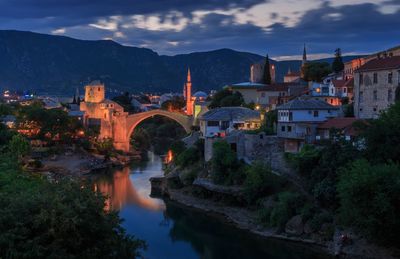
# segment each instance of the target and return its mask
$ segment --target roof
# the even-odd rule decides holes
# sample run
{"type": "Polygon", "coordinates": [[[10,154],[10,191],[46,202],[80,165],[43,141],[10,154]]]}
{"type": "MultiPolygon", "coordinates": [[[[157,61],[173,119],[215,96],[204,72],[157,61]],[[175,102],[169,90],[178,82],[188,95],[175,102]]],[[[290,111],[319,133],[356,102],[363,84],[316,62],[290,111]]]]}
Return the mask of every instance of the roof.
{"type": "Polygon", "coordinates": [[[293,71],[289,72],[284,76],[289,76],[293,77],[297,76],[295,77],[300,77],[301,76],[301,72],[299,71],[291,72],[293,71]]]}
{"type": "Polygon", "coordinates": [[[277,107],[277,110],[336,110],[339,108],[329,104],[324,101],[315,99],[308,99],[306,100],[297,98],[277,107]]]}
{"type": "Polygon", "coordinates": [[[290,85],[293,85],[293,83],[274,83],[270,85],[265,85],[265,86],[257,90],[258,91],[288,91],[290,85]]]}
{"type": "Polygon", "coordinates": [[[69,111],[68,114],[69,116],[74,117],[79,117],[84,115],[84,112],[82,111],[69,111]]]}
{"type": "Polygon", "coordinates": [[[392,56],[394,57],[390,57],[374,59],[361,66],[356,72],[360,72],[378,70],[396,69],[400,68],[400,56],[392,56]]]}
{"type": "Polygon", "coordinates": [[[224,121],[237,120],[241,121],[260,120],[260,112],[252,110],[248,108],[242,107],[221,107],[223,108],[219,108],[213,109],[203,114],[200,118],[200,120],[211,121],[209,120],[224,121]]]}
{"type": "Polygon", "coordinates": [[[346,117],[342,118],[333,118],[328,120],[322,124],[319,125],[318,128],[323,129],[332,129],[330,128],[343,129],[352,126],[352,125],[357,119],[353,117],[346,117]]]}
{"type": "Polygon", "coordinates": [[[266,86],[265,84],[249,82],[242,82],[244,83],[239,83],[225,86],[225,88],[242,89],[256,89],[261,88],[266,86]]]}
{"type": "Polygon", "coordinates": [[[197,92],[193,94],[193,97],[198,98],[207,98],[208,96],[205,92],[201,91],[197,91],[197,92]]]}

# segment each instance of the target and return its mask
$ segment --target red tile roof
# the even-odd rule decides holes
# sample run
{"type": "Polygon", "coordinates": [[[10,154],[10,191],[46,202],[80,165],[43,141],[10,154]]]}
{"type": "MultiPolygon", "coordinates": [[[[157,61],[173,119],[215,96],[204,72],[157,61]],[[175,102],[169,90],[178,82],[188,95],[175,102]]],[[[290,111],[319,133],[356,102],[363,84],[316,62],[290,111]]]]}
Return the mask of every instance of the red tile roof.
{"type": "Polygon", "coordinates": [[[356,72],[361,72],[373,70],[381,70],[392,69],[396,69],[400,68],[400,56],[392,56],[394,57],[389,57],[371,60],[359,68],[356,72]]]}
{"type": "Polygon", "coordinates": [[[318,126],[319,129],[332,129],[330,128],[343,129],[349,127],[353,126],[352,125],[357,119],[353,117],[346,117],[344,118],[333,118],[323,123],[318,126]]]}
{"type": "Polygon", "coordinates": [[[353,79],[345,80],[332,80],[332,82],[334,86],[334,87],[338,88],[347,87],[353,87],[354,85],[354,79],[352,78],[353,79]]]}

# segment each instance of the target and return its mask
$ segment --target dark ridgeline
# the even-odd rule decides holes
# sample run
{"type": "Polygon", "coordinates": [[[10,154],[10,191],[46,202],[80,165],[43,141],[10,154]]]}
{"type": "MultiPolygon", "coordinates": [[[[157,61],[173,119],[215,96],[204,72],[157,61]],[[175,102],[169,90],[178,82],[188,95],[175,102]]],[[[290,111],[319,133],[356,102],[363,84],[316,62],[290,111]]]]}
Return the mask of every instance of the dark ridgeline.
{"type": "MultiPolygon", "coordinates": [[[[29,32],[0,30],[0,89],[33,89],[40,92],[63,94],[71,94],[76,87],[95,79],[100,79],[107,84],[107,87],[124,91],[136,92],[145,91],[176,91],[180,93],[182,84],[185,80],[187,66],[191,68],[192,72],[194,90],[203,90],[218,89],[226,84],[249,81],[249,68],[252,63],[264,62],[264,57],[255,54],[225,49],[172,56],[159,55],[150,49],[124,46],[110,40],[87,41],[74,39],[67,37],[41,34],[29,32]]],[[[301,66],[301,61],[293,61],[277,62],[270,60],[277,68],[276,80],[281,81],[289,66],[294,70],[301,66]]]]}

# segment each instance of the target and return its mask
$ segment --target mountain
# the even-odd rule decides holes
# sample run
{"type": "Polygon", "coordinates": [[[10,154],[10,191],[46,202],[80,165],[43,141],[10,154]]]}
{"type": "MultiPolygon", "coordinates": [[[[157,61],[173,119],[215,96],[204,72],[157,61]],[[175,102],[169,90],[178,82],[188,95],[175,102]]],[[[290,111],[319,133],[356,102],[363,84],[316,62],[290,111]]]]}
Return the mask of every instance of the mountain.
{"type": "MultiPolygon", "coordinates": [[[[185,81],[187,67],[191,68],[193,86],[195,90],[202,90],[219,89],[226,84],[249,81],[249,68],[252,63],[263,62],[264,57],[251,53],[225,49],[172,56],[159,55],[150,49],[124,46],[113,41],[105,40],[91,41],[74,39],[69,37],[49,35],[30,32],[4,30],[0,30],[0,89],[34,90],[40,93],[59,94],[72,94],[76,87],[81,87],[92,80],[99,79],[103,81],[108,89],[115,89],[120,91],[139,92],[160,92],[181,91],[185,81]]],[[[293,70],[299,70],[301,61],[286,61],[280,62],[270,61],[276,65],[278,82],[282,80],[289,67],[293,70]]]]}

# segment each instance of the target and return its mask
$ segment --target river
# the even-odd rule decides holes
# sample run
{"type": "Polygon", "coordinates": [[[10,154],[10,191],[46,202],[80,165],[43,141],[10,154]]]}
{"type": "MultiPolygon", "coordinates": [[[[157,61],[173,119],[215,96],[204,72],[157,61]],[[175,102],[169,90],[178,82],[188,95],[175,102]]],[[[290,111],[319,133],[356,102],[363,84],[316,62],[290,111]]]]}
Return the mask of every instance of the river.
{"type": "Polygon", "coordinates": [[[318,253],[313,249],[295,243],[263,238],[238,229],[231,225],[225,224],[222,220],[193,209],[187,208],[170,201],[150,197],[150,185],[149,178],[162,175],[162,158],[149,152],[149,160],[97,178],[95,182],[96,188],[109,196],[106,208],[119,210],[120,216],[124,219],[123,226],[128,233],[146,241],[148,246],[147,250],[143,252],[145,258],[156,259],[189,259],[193,258],[216,259],[249,259],[256,258],[281,259],[294,258],[298,259],[323,258],[328,258],[318,253]]]}

